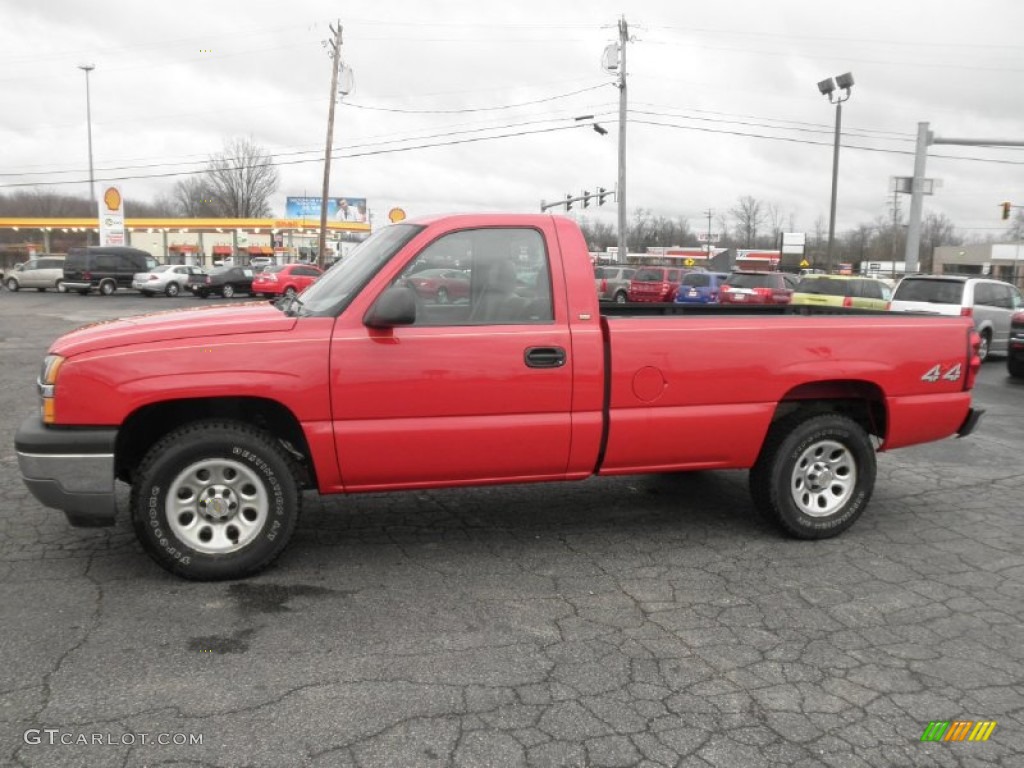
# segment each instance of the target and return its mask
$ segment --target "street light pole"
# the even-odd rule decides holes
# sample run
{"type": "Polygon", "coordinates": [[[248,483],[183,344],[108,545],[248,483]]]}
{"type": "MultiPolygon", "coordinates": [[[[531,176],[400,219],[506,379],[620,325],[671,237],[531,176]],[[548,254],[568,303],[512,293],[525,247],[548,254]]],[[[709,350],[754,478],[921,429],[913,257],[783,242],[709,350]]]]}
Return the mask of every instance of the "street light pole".
{"type": "MultiPolygon", "coordinates": [[[[87,124],[88,146],[89,171],[90,191],[90,198],[92,205],[92,214],[98,217],[98,212],[95,193],[94,178],[93,155],[91,125],[91,101],[89,79],[89,74],[96,66],[92,64],[84,64],[77,67],[85,72],[85,76],[87,100],[87,124]]],[[[87,235],[87,240],[92,238],[87,235]]]]}
{"type": "Polygon", "coordinates": [[[833,271],[833,260],[837,198],[839,153],[841,132],[842,103],[849,99],[854,80],[850,72],[818,82],[819,93],[828,96],[830,103],[836,104],[836,112],[831,193],[830,217],[826,264],[829,272],[833,271]],[[842,90],[842,94],[837,93],[838,88],[842,90]]]}

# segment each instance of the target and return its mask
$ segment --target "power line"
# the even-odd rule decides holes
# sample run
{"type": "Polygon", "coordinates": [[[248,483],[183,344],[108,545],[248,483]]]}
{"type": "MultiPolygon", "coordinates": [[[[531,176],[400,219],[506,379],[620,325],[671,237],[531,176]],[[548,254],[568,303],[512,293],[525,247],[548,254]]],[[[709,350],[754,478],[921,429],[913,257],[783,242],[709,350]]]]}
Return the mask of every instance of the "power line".
{"type": "MultiPolygon", "coordinates": [[[[569,118],[556,116],[499,125],[492,125],[456,130],[450,130],[426,135],[400,136],[393,138],[384,138],[380,141],[368,141],[348,145],[347,150],[386,145],[410,141],[421,141],[498,130],[505,130],[548,123],[569,118]]],[[[196,165],[208,161],[210,155],[204,155],[201,160],[191,160],[156,162],[133,165],[107,166],[96,170],[103,172],[196,165]]],[[[0,178],[6,177],[47,176],[74,173],[83,173],[82,168],[57,171],[43,171],[0,174],[0,178]]],[[[321,148],[272,152],[269,156],[276,158],[319,153],[321,148]]],[[[603,118],[612,115],[610,108],[603,112],[595,112],[596,118],[603,118]]],[[[195,171],[203,172],[206,168],[195,171]]]]}
{"type": "MultiPolygon", "coordinates": [[[[482,142],[493,140],[564,131],[588,127],[590,123],[583,123],[574,125],[556,126],[487,136],[473,137],[400,147],[375,149],[358,152],[341,152],[331,156],[336,159],[346,159],[411,151],[415,150],[482,142]]],[[[155,178],[166,178],[201,174],[207,172],[205,168],[200,170],[179,171],[98,178],[97,182],[108,182],[155,178]]],[[[78,184],[86,182],[80,180],[63,180],[20,183],[1,185],[0,189],[78,184]]],[[[315,158],[273,162],[268,164],[277,167],[322,162],[322,158],[315,158]]],[[[233,166],[230,170],[244,170],[266,166],[266,162],[255,165],[233,166]]]]}
{"type": "MultiPolygon", "coordinates": [[[[832,146],[831,142],[822,142],[791,137],[775,136],[709,128],[697,126],[690,126],[641,120],[634,120],[630,121],[639,124],[721,134],[788,142],[793,143],[820,146],[832,146]]],[[[1024,165],[1024,161],[1003,160],[992,158],[948,156],[930,154],[929,158],[934,159],[965,160],[1010,165],[1024,165]]],[[[846,144],[844,143],[842,147],[851,149],[884,153],[914,156],[913,151],[880,148],[846,144]]]]}
{"type": "Polygon", "coordinates": [[[457,114],[477,112],[506,110],[558,100],[606,87],[611,84],[607,82],[566,93],[524,102],[494,106],[453,109],[411,109],[384,107],[357,104],[348,102],[347,106],[359,109],[408,114],[457,114]]]}

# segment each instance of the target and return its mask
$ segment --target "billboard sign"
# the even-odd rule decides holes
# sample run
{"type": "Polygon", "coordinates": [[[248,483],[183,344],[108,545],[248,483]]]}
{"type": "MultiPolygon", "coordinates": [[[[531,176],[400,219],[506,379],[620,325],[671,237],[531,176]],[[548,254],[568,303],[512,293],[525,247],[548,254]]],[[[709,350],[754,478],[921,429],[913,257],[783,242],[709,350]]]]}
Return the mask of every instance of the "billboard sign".
{"type": "MultiPolygon", "coordinates": [[[[368,222],[366,198],[346,197],[328,197],[327,202],[327,214],[329,220],[335,221],[368,222]]],[[[319,220],[321,215],[321,197],[294,197],[288,196],[286,200],[285,218],[306,219],[319,220]]]]}
{"type": "Polygon", "coordinates": [[[105,188],[103,194],[98,203],[100,246],[125,246],[124,213],[124,201],[119,186],[110,186],[105,188]]]}

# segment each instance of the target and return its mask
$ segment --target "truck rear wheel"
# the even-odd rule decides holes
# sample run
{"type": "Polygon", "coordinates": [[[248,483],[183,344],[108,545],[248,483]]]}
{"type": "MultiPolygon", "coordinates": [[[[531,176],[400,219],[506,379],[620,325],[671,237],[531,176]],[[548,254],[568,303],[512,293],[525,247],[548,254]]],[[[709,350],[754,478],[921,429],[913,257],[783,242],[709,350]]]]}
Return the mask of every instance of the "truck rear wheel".
{"type": "Polygon", "coordinates": [[[132,521],[141,545],[155,561],[170,572],[193,580],[217,580],[239,578],[257,573],[271,564],[284,549],[294,532],[301,505],[297,471],[291,458],[271,435],[244,424],[227,421],[208,421],[187,425],[167,435],[149,451],[138,470],[131,497],[132,521]]]}
{"type": "Polygon", "coordinates": [[[781,420],[772,426],[756,463],[750,472],[750,491],[755,505],[761,513],[797,539],[818,539],[832,537],[847,529],[860,517],[872,494],[876,476],[875,453],[869,436],[861,426],[851,419],[833,412],[811,416],[797,414],[781,420]]]}

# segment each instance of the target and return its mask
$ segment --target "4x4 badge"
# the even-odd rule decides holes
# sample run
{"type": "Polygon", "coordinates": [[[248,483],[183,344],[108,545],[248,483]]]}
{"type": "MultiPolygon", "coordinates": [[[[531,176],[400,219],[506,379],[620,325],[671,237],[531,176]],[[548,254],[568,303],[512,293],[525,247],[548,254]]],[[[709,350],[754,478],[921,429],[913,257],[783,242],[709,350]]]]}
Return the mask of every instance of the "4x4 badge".
{"type": "Polygon", "coordinates": [[[962,366],[959,362],[951,367],[943,374],[941,365],[937,364],[928,370],[921,378],[922,381],[934,383],[941,379],[951,381],[956,381],[960,378],[962,366]]]}

